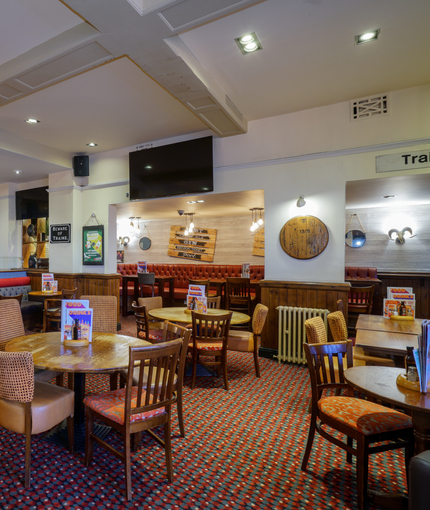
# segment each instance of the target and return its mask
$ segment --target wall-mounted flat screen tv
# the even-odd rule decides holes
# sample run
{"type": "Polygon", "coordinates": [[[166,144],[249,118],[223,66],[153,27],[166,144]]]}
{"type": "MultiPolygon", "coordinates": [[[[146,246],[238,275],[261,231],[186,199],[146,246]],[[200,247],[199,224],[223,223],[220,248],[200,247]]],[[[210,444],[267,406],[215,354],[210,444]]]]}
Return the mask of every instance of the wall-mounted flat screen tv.
{"type": "Polygon", "coordinates": [[[16,219],[19,220],[23,219],[44,218],[49,217],[49,201],[48,186],[24,190],[16,192],[16,219]]]}
{"type": "Polygon", "coordinates": [[[213,155],[212,136],[201,138],[129,153],[130,200],[165,197],[183,194],[195,194],[213,191],[213,155]]]}

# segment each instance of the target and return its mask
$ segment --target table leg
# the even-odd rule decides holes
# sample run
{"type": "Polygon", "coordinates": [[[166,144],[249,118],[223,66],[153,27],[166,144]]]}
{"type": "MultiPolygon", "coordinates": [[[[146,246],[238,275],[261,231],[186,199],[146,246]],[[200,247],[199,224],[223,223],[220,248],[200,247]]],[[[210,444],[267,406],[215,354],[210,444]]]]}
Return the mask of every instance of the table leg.
{"type": "Polygon", "coordinates": [[[84,407],[83,400],[85,396],[85,373],[75,373],[74,376],[75,405],[75,413],[74,417],[75,421],[75,425],[80,427],[84,425],[85,411],[84,407]]]}
{"type": "Polygon", "coordinates": [[[126,317],[127,315],[127,307],[128,287],[128,283],[127,279],[123,277],[122,282],[122,316],[126,317]]]}

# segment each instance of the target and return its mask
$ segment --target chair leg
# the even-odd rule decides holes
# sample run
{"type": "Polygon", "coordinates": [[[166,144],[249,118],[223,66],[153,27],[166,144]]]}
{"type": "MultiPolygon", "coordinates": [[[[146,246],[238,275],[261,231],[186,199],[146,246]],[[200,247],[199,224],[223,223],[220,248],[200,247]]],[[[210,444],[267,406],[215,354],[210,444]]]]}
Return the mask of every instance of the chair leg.
{"type": "Polygon", "coordinates": [[[118,389],[118,372],[116,372],[110,374],[110,391],[113,391],[118,389]]]}
{"type": "Polygon", "coordinates": [[[185,432],[183,414],[183,403],[182,392],[182,388],[178,388],[177,391],[177,410],[178,420],[180,432],[181,437],[185,437],[185,432]]]}
{"type": "Polygon", "coordinates": [[[91,464],[93,456],[93,439],[91,436],[93,432],[94,416],[87,406],[86,409],[86,425],[85,448],[85,452],[84,465],[88,468],[91,464]]]}
{"type": "Polygon", "coordinates": [[[169,482],[172,483],[173,481],[173,470],[172,461],[171,438],[171,432],[170,415],[168,420],[164,426],[164,438],[165,450],[167,470],[167,477],[169,482]]]}
{"type": "Polygon", "coordinates": [[[306,468],[312,447],[313,441],[315,435],[316,425],[316,416],[312,415],[311,420],[309,425],[309,429],[307,442],[304,456],[302,461],[301,470],[306,470],[306,468]]]}
{"type": "Polygon", "coordinates": [[[125,473],[126,493],[126,497],[129,502],[132,498],[131,479],[131,453],[130,446],[131,448],[130,439],[130,432],[125,432],[124,435],[124,465],[125,473]]]}
{"type": "Polygon", "coordinates": [[[368,465],[369,457],[368,450],[368,446],[366,442],[363,438],[358,438],[357,441],[356,473],[357,483],[357,492],[358,510],[364,510],[367,498],[368,465]]]}
{"type": "Polygon", "coordinates": [[[260,378],[260,371],[258,355],[258,346],[255,342],[255,339],[254,341],[254,345],[255,345],[253,354],[254,358],[254,362],[256,374],[257,379],[258,378],[260,378]]]}
{"type": "Polygon", "coordinates": [[[197,354],[195,349],[193,349],[192,358],[192,372],[191,389],[194,389],[195,383],[196,374],[197,362],[197,354]]]}
{"type": "Polygon", "coordinates": [[[31,472],[31,430],[32,426],[31,413],[31,403],[27,403],[25,410],[25,433],[26,439],[25,462],[25,488],[30,488],[31,472]]]}
{"type": "Polygon", "coordinates": [[[74,452],[74,418],[71,416],[67,418],[67,421],[68,437],[69,449],[70,453],[73,454],[74,452]]]}
{"type": "Polygon", "coordinates": [[[63,387],[63,374],[56,376],[56,385],[62,387],[63,387]]]}
{"type": "Polygon", "coordinates": [[[73,384],[74,382],[73,373],[68,373],[68,389],[74,390],[73,389],[73,384]]]}
{"type": "MultiPolygon", "coordinates": [[[[346,457],[347,463],[351,464],[352,462],[352,454],[347,452],[346,457]]],[[[347,445],[351,447],[353,447],[353,439],[351,437],[347,436],[347,445]]]]}
{"type": "Polygon", "coordinates": [[[225,348],[222,354],[222,365],[224,380],[225,389],[228,391],[229,389],[228,377],[227,368],[227,349],[225,348]]]}

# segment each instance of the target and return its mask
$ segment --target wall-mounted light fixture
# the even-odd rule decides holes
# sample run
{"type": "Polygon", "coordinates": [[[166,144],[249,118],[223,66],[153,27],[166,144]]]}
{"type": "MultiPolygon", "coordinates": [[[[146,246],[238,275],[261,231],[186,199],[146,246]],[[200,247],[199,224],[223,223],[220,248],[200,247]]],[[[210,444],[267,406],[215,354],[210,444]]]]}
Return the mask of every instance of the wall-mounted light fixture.
{"type": "Polygon", "coordinates": [[[404,244],[407,237],[412,238],[412,237],[416,237],[416,235],[412,235],[412,230],[410,227],[406,227],[401,230],[393,229],[389,230],[388,235],[391,241],[392,240],[396,242],[396,244],[404,244]],[[397,234],[395,238],[392,237],[393,234],[397,234]],[[411,234],[407,236],[406,237],[406,233],[411,234]]]}
{"type": "Polygon", "coordinates": [[[124,246],[126,248],[130,241],[130,238],[127,236],[121,237],[121,235],[118,239],[119,244],[124,246]]]}
{"type": "Polygon", "coordinates": [[[306,202],[304,198],[304,195],[300,195],[299,199],[298,199],[296,204],[298,208],[299,207],[304,207],[302,206],[306,205],[306,202]]]}

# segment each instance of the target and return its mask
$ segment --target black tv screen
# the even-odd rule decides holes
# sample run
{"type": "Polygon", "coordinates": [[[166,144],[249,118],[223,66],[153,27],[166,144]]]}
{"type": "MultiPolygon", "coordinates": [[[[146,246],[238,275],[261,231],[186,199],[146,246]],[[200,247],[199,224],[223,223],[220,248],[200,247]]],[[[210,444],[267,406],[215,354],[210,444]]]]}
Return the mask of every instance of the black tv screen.
{"type": "Polygon", "coordinates": [[[213,157],[212,136],[143,150],[129,153],[130,200],[164,197],[183,194],[193,194],[213,191],[213,157]]]}
{"type": "Polygon", "coordinates": [[[16,192],[16,219],[19,220],[23,219],[42,218],[49,217],[49,201],[48,186],[24,190],[16,192]]]}

